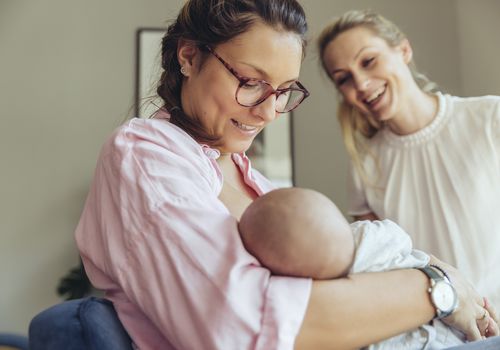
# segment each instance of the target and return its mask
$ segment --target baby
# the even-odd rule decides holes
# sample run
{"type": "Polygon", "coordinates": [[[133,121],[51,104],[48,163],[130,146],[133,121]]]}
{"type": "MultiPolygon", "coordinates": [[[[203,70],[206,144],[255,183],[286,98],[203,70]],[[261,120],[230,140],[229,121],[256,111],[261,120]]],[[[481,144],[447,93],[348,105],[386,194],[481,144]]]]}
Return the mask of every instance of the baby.
{"type": "MultiPolygon", "coordinates": [[[[239,223],[239,230],[246,249],[274,274],[319,279],[330,279],[343,277],[350,273],[384,271],[395,269],[423,267],[429,263],[430,257],[421,251],[412,249],[412,240],[398,225],[389,220],[356,222],[350,225],[332,201],[318,192],[312,190],[296,188],[286,188],[272,191],[256,199],[244,212],[239,223]]],[[[439,320],[434,320],[431,325],[425,325],[411,331],[370,346],[369,350],[394,349],[440,349],[464,343],[464,337],[460,332],[453,330],[439,320]]]]}

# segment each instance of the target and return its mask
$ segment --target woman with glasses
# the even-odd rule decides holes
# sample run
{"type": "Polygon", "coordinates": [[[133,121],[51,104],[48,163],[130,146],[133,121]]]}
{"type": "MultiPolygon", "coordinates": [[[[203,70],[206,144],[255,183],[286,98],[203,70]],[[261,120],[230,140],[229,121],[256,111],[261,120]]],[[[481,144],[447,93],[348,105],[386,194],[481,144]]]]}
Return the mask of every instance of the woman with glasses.
{"type": "MultiPolygon", "coordinates": [[[[429,278],[419,270],[405,270],[376,274],[360,274],[347,279],[315,282],[309,279],[274,276],[244,249],[237,228],[240,215],[254,199],[272,189],[271,183],[253,169],[245,153],[258,133],[281,114],[295,109],[309,94],[298,78],[305,45],[306,23],[303,8],[294,0],[192,0],[186,2],[175,21],[168,29],[162,41],[162,74],[157,90],[165,105],[150,119],[134,119],[117,129],[104,145],[99,158],[93,183],[76,232],[76,239],[88,277],[113,303],[123,325],[139,349],[293,349],[353,348],[362,346],[415,327],[430,320],[437,312],[428,295],[429,278]]],[[[451,317],[457,327],[471,334],[479,296],[452,268],[442,264],[451,275],[460,303],[451,317]]]]}

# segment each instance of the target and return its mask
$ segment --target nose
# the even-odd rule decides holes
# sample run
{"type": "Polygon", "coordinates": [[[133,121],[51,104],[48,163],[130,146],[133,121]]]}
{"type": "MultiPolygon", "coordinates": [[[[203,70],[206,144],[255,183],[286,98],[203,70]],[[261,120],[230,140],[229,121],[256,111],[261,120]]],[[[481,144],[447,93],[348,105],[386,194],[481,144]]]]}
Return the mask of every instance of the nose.
{"type": "Polygon", "coordinates": [[[353,74],[353,78],[355,85],[356,89],[359,91],[364,91],[368,89],[371,81],[367,75],[360,72],[359,73],[353,74]]]}
{"type": "Polygon", "coordinates": [[[272,94],[261,103],[251,108],[253,114],[266,122],[266,124],[269,123],[275,119],[277,114],[276,109],[276,94],[272,94]]]}

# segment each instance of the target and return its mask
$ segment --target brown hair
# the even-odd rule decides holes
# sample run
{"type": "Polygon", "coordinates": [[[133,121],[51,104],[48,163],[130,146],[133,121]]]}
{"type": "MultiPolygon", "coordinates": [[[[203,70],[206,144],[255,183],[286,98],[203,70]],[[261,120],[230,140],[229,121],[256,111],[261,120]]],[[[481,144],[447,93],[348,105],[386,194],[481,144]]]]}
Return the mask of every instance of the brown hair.
{"type": "MultiPolygon", "coordinates": [[[[361,11],[353,10],[345,13],[323,29],[317,41],[318,48],[322,66],[325,72],[327,71],[323,58],[326,47],[342,33],[350,29],[362,26],[369,29],[376,35],[386,41],[390,47],[395,47],[401,43],[407,36],[393,23],[382,16],[372,11],[368,10],[361,11]]],[[[367,175],[361,164],[361,157],[367,155],[373,156],[366,145],[366,140],[372,138],[383,126],[380,122],[369,116],[364,116],[342,99],[338,107],[337,115],[342,131],[345,146],[364,183],[368,183],[367,175]]],[[[417,71],[415,63],[411,60],[409,67],[411,73],[418,86],[425,92],[434,92],[438,90],[437,85],[431,81],[424,75],[417,71]]]]}
{"type": "Polygon", "coordinates": [[[216,137],[203,129],[202,125],[196,116],[187,116],[182,109],[180,95],[183,78],[180,72],[180,65],[177,58],[177,49],[179,40],[183,39],[195,43],[202,52],[206,52],[206,46],[214,47],[227,41],[247,31],[256,20],[260,20],[273,27],[298,34],[302,40],[303,52],[306,44],[305,37],[307,26],[304,10],[296,0],[189,0],[182,8],[176,20],[169,26],[165,35],[162,40],[161,59],[163,71],[157,87],[157,93],[163,101],[163,106],[171,115],[171,122],[182,128],[198,141],[212,143],[216,141],[216,137]]]}

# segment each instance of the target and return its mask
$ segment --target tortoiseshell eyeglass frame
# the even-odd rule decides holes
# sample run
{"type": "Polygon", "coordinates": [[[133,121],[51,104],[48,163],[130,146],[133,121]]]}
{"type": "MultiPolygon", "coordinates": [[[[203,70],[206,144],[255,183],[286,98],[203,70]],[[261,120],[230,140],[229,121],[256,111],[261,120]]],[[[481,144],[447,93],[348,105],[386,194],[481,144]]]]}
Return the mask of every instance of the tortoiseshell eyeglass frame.
{"type": "Polygon", "coordinates": [[[236,89],[235,96],[236,102],[240,105],[246,107],[253,107],[258,105],[265,101],[270,96],[274,94],[277,98],[281,95],[290,91],[300,92],[303,95],[295,101],[291,105],[285,104],[285,108],[282,110],[276,110],[277,113],[287,113],[298,107],[310,94],[309,91],[297,80],[292,84],[296,86],[291,86],[287,88],[282,88],[274,89],[267,81],[258,79],[245,77],[241,75],[232,67],[209,46],[208,45],[204,47],[215,57],[220,61],[223,65],[239,82],[238,88],[236,89]],[[264,91],[265,91],[259,99],[253,103],[249,104],[241,103],[238,98],[238,93],[242,87],[249,83],[266,85],[264,91]]]}

